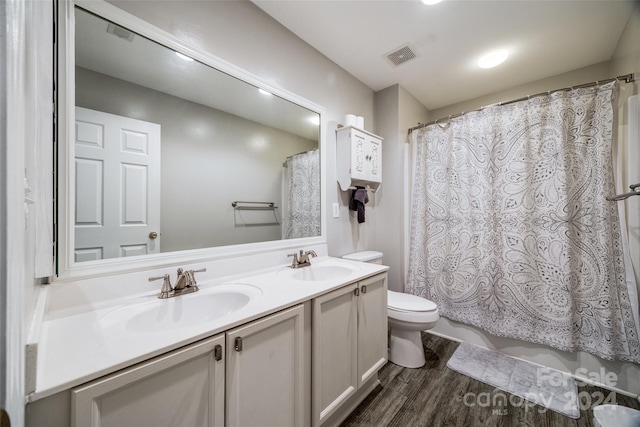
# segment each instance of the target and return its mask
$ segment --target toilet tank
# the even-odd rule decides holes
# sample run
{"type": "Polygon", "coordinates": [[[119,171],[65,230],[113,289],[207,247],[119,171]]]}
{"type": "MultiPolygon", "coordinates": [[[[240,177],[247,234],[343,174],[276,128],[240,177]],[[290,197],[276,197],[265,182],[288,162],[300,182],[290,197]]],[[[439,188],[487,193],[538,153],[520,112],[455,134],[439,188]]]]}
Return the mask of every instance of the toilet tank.
{"type": "Polygon", "coordinates": [[[343,256],[341,258],[356,261],[367,262],[377,264],[382,264],[382,260],[383,254],[382,252],[374,251],[362,251],[358,252],[351,253],[343,256]]]}

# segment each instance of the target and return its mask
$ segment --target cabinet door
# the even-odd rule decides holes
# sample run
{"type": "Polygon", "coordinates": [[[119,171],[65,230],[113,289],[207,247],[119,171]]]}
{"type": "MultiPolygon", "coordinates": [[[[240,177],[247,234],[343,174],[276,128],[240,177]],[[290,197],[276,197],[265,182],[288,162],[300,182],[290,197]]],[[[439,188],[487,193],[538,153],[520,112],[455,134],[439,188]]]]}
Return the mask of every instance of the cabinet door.
{"type": "Polygon", "coordinates": [[[313,425],[317,426],[330,415],[334,413],[337,408],[355,393],[358,384],[357,361],[357,298],[355,294],[357,287],[353,284],[321,296],[313,300],[313,333],[312,343],[314,364],[312,373],[313,395],[312,409],[313,417],[313,425]]]}
{"type": "Polygon", "coordinates": [[[336,177],[341,189],[344,191],[355,185],[365,185],[368,183],[382,183],[382,138],[362,130],[350,127],[347,127],[336,130],[336,177]]]}
{"type": "Polygon", "coordinates": [[[382,274],[359,282],[360,294],[358,301],[358,387],[377,374],[378,370],[386,363],[388,357],[387,344],[387,274],[382,274]]]}
{"type": "Polygon", "coordinates": [[[368,137],[366,153],[366,163],[368,180],[374,182],[382,182],[382,154],[381,156],[382,145],[380,140],[372,137],[368,137]]]}
{"type": "Polygon", "coordinates": [[[351,146],[352,150],[351,157],[351,175],[352,179],[367,180],[368,178],[370,166],[368,160],[368,142],[365,134],[352,130],[351,137],[351,146]]]}
{"type": "Polygon", "coordinates": [[[280,427],[308,425],[304,409],[307,394],[304,389],[305,364],[304,359],[304,307],[300,305],[237,328],[227,333],[227,427],[242,426],[280,427]]]}
{"type": "Polygon", "coordinates": [[[224,335],[218,335],[108,376],[72,390],[72,427],[99,427],[182,426],[186,427],[201,426],[222,427],[224,423],[224,354],[225,340],[224,335]]]}

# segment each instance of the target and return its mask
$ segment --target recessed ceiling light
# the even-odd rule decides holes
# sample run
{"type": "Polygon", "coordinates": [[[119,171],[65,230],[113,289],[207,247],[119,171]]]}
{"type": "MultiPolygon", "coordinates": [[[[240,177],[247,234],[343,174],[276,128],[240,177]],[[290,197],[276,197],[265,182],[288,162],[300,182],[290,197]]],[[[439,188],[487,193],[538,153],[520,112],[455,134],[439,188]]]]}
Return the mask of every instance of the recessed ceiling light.
{"type": "Polygon", "coordinates": [[[266,96],[268,96],[272,95],[271,93],[263,89],[259,88],[258,91],[262,94],[266,96]]]}
{"type": "Polygon", "coordinates": [[[488,53],[480,58],[477,63],[480,68],[492,68],[504,62],[507,58],[509,54],[506,49],[498,49],[488,53]]]}
{"type": "Polygon", "coordinates": [[[443,0],[420,0],[421,3],[425,5],[434,5],[441,2],[443,0]]]}
{"type": "Polygon", "coordinates": [[[175,52],[177,56],[186,61],[194,61],[193,59],[179,52],[175,52]]]}

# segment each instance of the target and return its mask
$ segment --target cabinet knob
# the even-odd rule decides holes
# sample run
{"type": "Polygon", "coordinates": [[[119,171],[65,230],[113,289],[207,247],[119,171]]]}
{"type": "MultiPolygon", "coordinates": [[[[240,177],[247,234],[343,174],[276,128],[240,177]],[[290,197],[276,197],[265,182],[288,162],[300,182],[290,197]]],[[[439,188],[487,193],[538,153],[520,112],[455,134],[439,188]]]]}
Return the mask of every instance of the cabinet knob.
{"type": "Polygon", "coordinates": [[[234,343],[234,347],[235,351],[239,352],[242,351],[242,338],[240,337],[236,337],[234,343]]]}
{"type": "Polygon", "coordinates": [[[363,286],[361,287],[363,295],[365,292],[366,294],[366,290],[367,290],[366,286],[363,286]]]}
{"type": "Polygon", "coordinates": [[[214,358],[216,361],[220,361],[222,358],[222,346],[220,345],[216,345],[213,352],[214,358]]]}
{"type": "Polygon", "coordinates": [[[355,288],[354,290],[354,294],[355,296],[359,296],[360,292],[359,288],[355,288]]]}

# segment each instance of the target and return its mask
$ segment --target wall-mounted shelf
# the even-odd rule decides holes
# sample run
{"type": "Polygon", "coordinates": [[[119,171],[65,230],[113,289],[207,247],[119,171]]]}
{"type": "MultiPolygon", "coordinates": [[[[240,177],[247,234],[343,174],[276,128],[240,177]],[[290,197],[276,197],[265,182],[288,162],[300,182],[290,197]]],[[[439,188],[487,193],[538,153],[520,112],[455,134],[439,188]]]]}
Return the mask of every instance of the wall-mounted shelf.
{"type": "Polygon", "coordinates": [[[345,191],[354,186],[361,186],[376,191],[382,182],[382,138],[367,131],[350,126],[345,126],[336,130],[337,144],[336,153],[337,179],[341,189],[345,191]]]}

